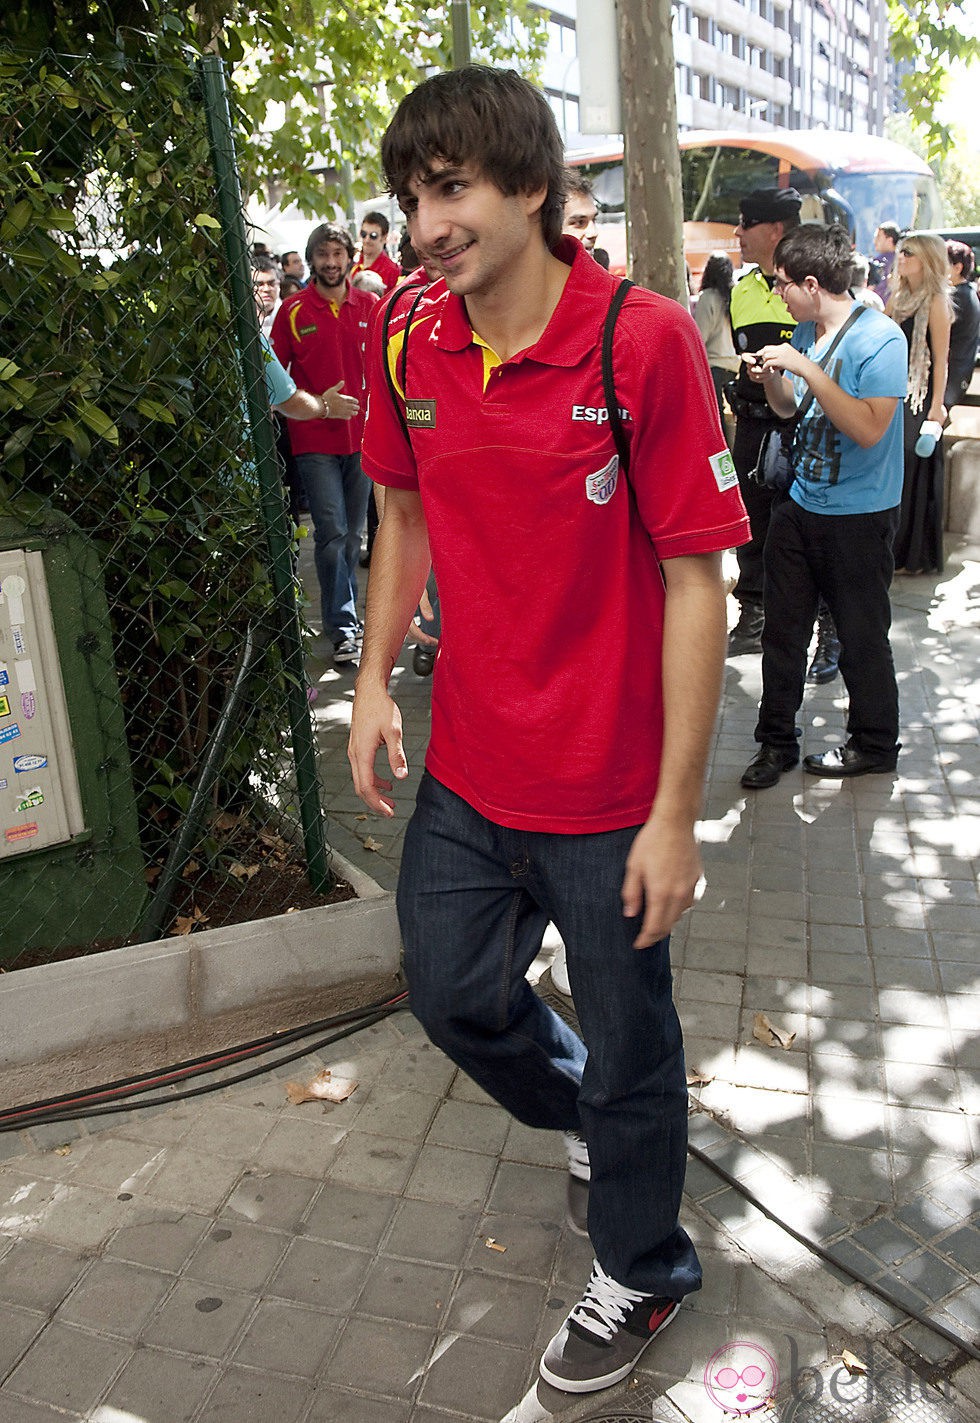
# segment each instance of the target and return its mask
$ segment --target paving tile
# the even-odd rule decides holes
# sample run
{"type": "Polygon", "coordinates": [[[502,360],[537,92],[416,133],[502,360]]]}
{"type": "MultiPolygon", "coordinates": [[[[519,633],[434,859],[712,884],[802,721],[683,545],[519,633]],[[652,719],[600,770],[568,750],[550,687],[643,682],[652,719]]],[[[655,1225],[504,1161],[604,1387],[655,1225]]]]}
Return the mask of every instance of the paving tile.
{"type": "MultiPolygon", "coordinates": [[[[495,1158],[441,1146],[426,1145],[422,1149],[405,1189],[405,1195],[417,1198],[443,1201],[461,1208],[483,1207],[497,1164],[495,1158]]],[[[529,1167],[520,1168],[511,1169],[535,1170],[529,1167]]]]}
{"type": "MultiPolygon", "coordinates": [[[[927,1196],[919,1196],[897,1210],[894,1217],[897,1222],[902,1224],[925,1240],[929,1240],[955,1223],[960,1217],[940,1203],[927,1196]]],[[[945,1240],[940,1240],[936,1246],[941,1250],[945,1250],[945,1240]]]]}
{"type": "Polygon", "coordinates": [[[357,1313],[436,1329],[443,1327],[456,1273],[455,1268],[406,1261],[402,1259],[383,1257],[373,1262],[357,1303],[357,1313]]]}
{"type": "Polygon", "coordinates": [[[467,1271],[455,1292],[444,1324],[447,1330],[496,1340],[517,1347],[526,1345],[527,1340],[533,1338],[549,1292],[546,1284],[502,1277],[478,1269],[467,1271]]]}
{"type": "Polygon", "coordinates": [[[964,1226],[939,1240],[935,1248],[951,1258],[961,1270],[975,1276],[980,1276],[980,1227],[974,1225],[964,1226]]]}
{"type": "Polygon", "coordinates": [[[273,1420],[277,1423],[297,1423],[304,1417],[311,1394],[311,1386],[307,1381],[275,1377],[259,1370],[232,1366],[224,1372],[217,1386],[208,1398],[206,1412],[208,1423],[240,1423],[246,1418],[273,1420]]]}
{"type": "Polygon", "coordinates": [[[135,1339],[148,1319],[175,1283],[174,1277],[120,1261],[96,1260],[82,1280],[60,1307],[59,1316],[64,1321],[126,1339],[135,1339]]]}
{"type": "Polygon", "coordinates": [[[347,1133],[346,1128],[312,1118],[301,1121],[280,1117],[265,1137],[254,1159],[255,1166],[261,1170],[290,1173],[311,1178],[320,1178],[334,1159],[347,1133]]]}
{"type": "Polygon", "coordinates": [[[494,1274],[513,1275],[525,1280],[549,1280],[553,1268],[561,1231],[556,1223],[522,1216],[489,1214],[482,1217],[464,1261],[467,1266],[494,1274]],[[490,1240],[503,1249],[492,1249],[487,1246],[490,1240]]]}
{"type": "Polygon", "coordinates": [[[968,1277],[931,1251],[927,1250],[914,1256],[895,1267],[894,1274],[897,1278],[916,1288],[928,1299],[938,1300],[969,1283],[968,1277]]]}
{"type": "Polygon", "coordinates": [[[47,1315],[38,1311],[31,1311],[12,1306],[0,1305],[0,1381],[14,1367],[47,1323],[47,1315]]]}
{"type": "Polygon", "coordinates": [[[166,1149],[158,1145],[105,1137],[92,1142],[90,1148],[81,1158],[71,1174],[72,1184],[96,1186],[114,1193],[125,1191],[142,1192],[165,1159],[166,1149]]]}
{"type": "Polygon", "coordinates": [[[433,1331],[405,1324],[361,1318],[355,1315],[347,1321],[337,1347],[324,1373],[326,1382],[397,1398],[410,1399],[415,1397],[436,1337],[433,1331]]]}
{"type": "Polygon", "coordinates": [[[314,1238],[335,1241],[348,1245],[372,1250],[376,1249],[387,1227],[396,1204],[392,1197],[333,1182],[326,1182],[319,1191],[301,1229],[302,1233],[314,1238]]]}
{"type": "Polygon", "coordinates": [[[168,1149],[166,1158],[147,1188],[147,1194],[158,1199],[205,1211],[218,1208],[230,1193],[241,1171],[241,1163],[211,1155],[205,1151],[193,1150],[177,1145],[168,1149]]]}
{"type": "Polygon", "coordinates": [[[347,1137],[329,1169],[329,1179],[370,1190],[382,1192],[401,1192],[413,1169],[418,1152],[417,1143],[384,1138],[352,1131],[347,1137]]]}
{"type": "Polygon", "coordinates": [[[426,1372],[420,1397],[422,1403],[490,1420],[498,1419],[522,1398],[530,1372],[527,1352],[508,1348],[496,1342],[464,1336],[450,1337],[440,1343],[448,1346],[441,1349],[426,1372]]]}
{"type": "Polygon", "coordinates": [[[83,1413],[92,1408],[129,1353],[124,1344],[84,1332],[56,1321],[48,1326],[6,1382],[8,1388],[37,1402],[76,1412],[83,1413]]]}
{"type": "Polygon", "coordinates": [[[500,1154],[503,1159],[538,1166],[552,1166],[566,1169],[567,1159],[561,1134],[555,1131],[532,1128],[512,1118],[506,1140],[500,1154]]]}
{"type": "Polygon", "coordinates": [[[190,1280],[181,1280],[161,1309],[145,1328],[142,1339],[149,1345],[210,1358],[222,1357],[247,1318],[254,1304],[253,1296],[221,1286],[211,1286],[190,1280]]]}
{"type": "Polygon", "coordinates": [[[883,1148],[869,1148],[839,1145],[832,1143],[814,1143],[813,1158],[814,1171],[819,1178],[834,1185],[835,1190],[849,1198],[876,1202],[889,1201],[891,1197],[891,1176],[888,1152],[883,1148]]]}
{"type": "Polygon", "coordinates": [[[352,1308],[371,1263],[371,1254],[300,1237],[291,1243],[282,1262],[265,1287],[264,1294],[342,1313],[352,1308]]]}
{"type": "Polygon", "coordinates": [[[202,1359],[141,1346],[131,1357],[105,1397],[103,1404],[93,1415],[93,1423],[122,1423],[122,1419],[138,1419],[153,1423],[158,1419],[171,1423],[188,1423],[217,1375],[217,1366],[202,1359]]]}
{"type": "Polygon", "coordinates": [[[421,1260],[439,1264],[457,1264],[462,1257],[469,1241],[473,1239],[480,1219],[479,1213],[449,1208],[444,1205],[425,1201],[404,1200],[400,1203],[391,1229],[385,1241],[384,1250],[388,1255],[421,1260]]]}
{"type": "Polygon", "coordinates": [[[560,1222],[564,1219],[566,1173],[548,1169],[502,1161],[497,1172],[488,1204],[489,1211],[509,1215],[522,1215],[553,1222],[560,1222]]]}
{"type": "Polygon", "coordinates": [[[422,1140],[441,1100],[437,1095],[402,1089],[391,1095],[386,1092],[376,1098],[374,1092],[362,1107],[356,1122],[356,1130],[369,1132],[387,1139],[392,1137],[414,1142],[422,1140]]]}
{"type": "Polygon", "coordinates": [[[53,1312],[56,1307],[89,1263],[86,1257],[75,1251],[58,1247],[33,1239],[13,1241],[11,1248],[0,1260],[0,1300],[29,1309],[53,1312]]]}
{"type": "Polygon", "coordinates": [[[111,1237],[105,1247],[105,1255],[173,1273],[178,1272],[210,1224],[209,1217],[187,1213],[166,1216],[161,1213],[160,1217],[149,1222],[120,1227],[111,1237]]]}
{"type": "Polygon", "coordinates": [[[0,1423],[65,1423],[66,1418],[71,1423],[81,1418],[81,1414],[52,1409],[42,1405],[37,1405],[22,1399],[18,1399],[7,1393],[0,1391],[0,1423]]]}
{"type": "Polygon", "coordinates": [[[265,1230],[244,1222],[221,1219],[210,1227],[182,1272],[190,1279],[205,1283],[257,1292],[283,1257],[288,1243],[283,1234],[265,1230]]]}
{"type": "Polygon", "coordinates": [[[274,1300],[261,1300],[234,1354],[235,1362],[249,1367],[312,1378],[319,1371],[342,1326],[342,1317],[274,1300]]]}
{"type": "Polygon", "coordinates": [[[886,1217],[881,1217],[853,1232],[852,1240],[856,1244],[872,1254],[881,1264],[892,1265],[909,1257],[919,1248],[918,1243],[914,1238],[886,1217]]]}
{"type": "Polygon", "coordinates": [[[478,1152],[498,1156],[508,1135],[512,1119],[504,1109],[449,1099],[440,1105],[426,1137],[426,1143],[478,1152]]]}
{"type": "Polygon", "coordinates": [[[810,970],[814,982],[818,984],[871,984],[871,975],[870,959],[865,956],[819,950],[811,950],[810,970]]]}
{"type": "Polygon", "coordinates": [[[371,1398],[321,1383],[316,1390],[313,1407],[309,1415],[309,1423],[408,1423],[410,1415],[416,1417],[410,1404],[390,1399],[371,1398]]]}
{"type": "Polygon", "coordinates": [[[266,1172],[253,1168],[247,1170],[229,1197],[222,1211],[222,1218],[245,1220],[268,1230],[293,1231],[298,1227],[319,1187],[318,1180],[277,1172],[266,1172]]]}

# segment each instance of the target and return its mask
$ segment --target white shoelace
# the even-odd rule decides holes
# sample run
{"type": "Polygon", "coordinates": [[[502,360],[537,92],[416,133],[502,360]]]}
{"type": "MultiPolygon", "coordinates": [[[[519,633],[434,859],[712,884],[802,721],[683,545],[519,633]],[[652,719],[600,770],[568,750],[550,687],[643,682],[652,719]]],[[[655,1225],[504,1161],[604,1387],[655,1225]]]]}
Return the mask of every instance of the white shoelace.
{"type": "Polygon", "coordinates": [[[631,1307],[644,1300],[647,1296],[623,1286],[605,1273],[598,1262],[594,1260],[591,1278],[582,1299],[569,1315],[569,1321],[573,1321],[597,1337],[607,1341],[611,1340],[617,1327],[623,1323],[631,1307]]]}
{"type": "Polygon", "coordinates": [[[588,1148],[580,1133],[566,1132],[562,1134],[568,1161],[568,1168],[571,1174],[577,1178],[586,1182],[590,1181],[591,1172],[588,1148]]]}

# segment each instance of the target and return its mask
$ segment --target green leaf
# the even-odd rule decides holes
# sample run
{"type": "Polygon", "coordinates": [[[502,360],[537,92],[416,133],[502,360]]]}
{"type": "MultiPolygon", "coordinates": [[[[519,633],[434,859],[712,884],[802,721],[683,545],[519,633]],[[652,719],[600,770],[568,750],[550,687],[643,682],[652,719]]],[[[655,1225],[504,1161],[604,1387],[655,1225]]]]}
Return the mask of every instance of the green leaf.
{"type": "Polygon", "coordinates": [[[193,218],[193,222],[196,226],[209,229],[221,230],[221,223],[209,214],[203,212],[198,214],[193,218]]]}
{"type": "Polygon", "coordinates": [[[86,425],[97,435],[114,444],[119,444],[119,434],[117,428],[108,415],[97,406],[89,402],[82,401],[76,404],[79,415],[86,425]]]}
{"type": "Polygon", "coordinates": [[[8,461],[12,461],[23,454],[30,444],[37,430],[37,424],[30,424],[19,427],[6,441],[4,447],[4,458],[8,461]]]}
{"type": "Polygon", "coordinates": [[[8,241],[24,231],[34,214],[33,206],[28,199],[20,199],[10,210],[0,227],[0,237],[8,241]]]}
{"type": "Polygon", "coordinates": [[[174,415],[168,408],[159,402],[148,397],[142,397],[137,402],[137,409],[149,419],[159,421],[173,427],[176,423],[174,415]]]}

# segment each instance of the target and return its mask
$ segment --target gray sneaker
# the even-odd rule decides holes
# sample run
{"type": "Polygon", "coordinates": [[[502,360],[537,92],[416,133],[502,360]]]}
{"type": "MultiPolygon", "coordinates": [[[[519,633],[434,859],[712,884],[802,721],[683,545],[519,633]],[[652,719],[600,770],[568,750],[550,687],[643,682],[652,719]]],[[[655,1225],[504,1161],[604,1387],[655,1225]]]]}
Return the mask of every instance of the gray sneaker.
{"type": "Polygon", "coordinates": [[[623,1286],[607,1275],[595,1260],[587,1289],[545,1351],[539,1367],[542,1378],[557,1389],[571,1393],[585,1393],[610,1387],[627,1377],[652,1339],[670,1322],[680,1307],[680,1301],[646,1295],[623,1286]]]}
{"type": "Polygon", "coordinates": [[[566,1207],[566,1223],[573,1232],[582,1237],[588,1237],[588,1212],[590,1181],[590,1163],[587,1145],[580,1133],[568,1132],[563,1134],[563,1141],[566,1149],[568,1164],[566,1207]]]}

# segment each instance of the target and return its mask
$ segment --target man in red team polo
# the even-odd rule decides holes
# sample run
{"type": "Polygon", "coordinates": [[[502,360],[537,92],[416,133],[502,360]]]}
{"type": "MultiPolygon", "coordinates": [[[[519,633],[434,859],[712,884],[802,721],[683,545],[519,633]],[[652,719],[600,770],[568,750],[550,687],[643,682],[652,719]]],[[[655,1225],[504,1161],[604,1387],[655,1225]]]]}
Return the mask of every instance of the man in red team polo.
{"type": "Polygon", "coordinates": [[[345,226],[328,223],[313,229],[307,246],[306,261],[312,276],[308,286],[279,308],[270,336],[277,356],[300,389],[323,395],[324,413],[322,421],[289,422],[289,440],[307,498],[314,529],[314,557],[321,596],[322,632],[333,645],[335,662],[348,663],[357,659],[359,630],[356,608],[358,558],[370,487],[360,468],[360,448],[363,425],[364,353],[369,323],[378,298],[350,287],[349,274],[353,258],[353,242],[345,226]]]}
{"type": "Polygon", "coordinates": [[[401,268],[386,252],[385,247],[390,225],[386,216],[377,211],[366,214],[360,225],[360,254],[352,270],[352,277],[361,271],[370,271],[380,277],[386,293],[401,281],[401,268]]]}
{"type": "Polygon", "coordinates": [[[382,141],[383,165],[421,260],[439,279],[416,306],[406,338],[407,292],[395,297],[385,352],[381,321],[372,336],[364,467],[386,490],[385,512],[373,551],[364,651],[356,690],[349,751],[357,793],[374,812],[392,816],[391,781],[374,771],[381,744],[397,781],[408,776],[399,712],[386,687],[432,560],[443,601],[442,642],[434,673],[431,740],[402,859],[398,903],[412,1007],[434,1042],[524,1124],[564,1132],[586,1216],[596,1261],[584,1294],[544,1353],[540,1372],[551,1385],[580,1394],[621,1380],[702,1277],[693,1244],[677,1220],[685,1171],[687,1096],[680,1028],[671,997],[668,933],[691,899],[702,868],[694,833],[726,649],[721,554],[748,531],[699,334],[681,306],[637,287],[629,292],[616,327],[613,355],[616,395],[632,452],[627,480],[610,433],[598,349],[615,282],[562,227],[564,188],[562,142],[545,97],[514,73],[472,66],[430,78],[402,102],[382,141]],[[563,936],[584,1042],[533,993],[525,978],[550,918],[563,936]],[[501,656],[499,627],[521,629],[501,656]]]}

